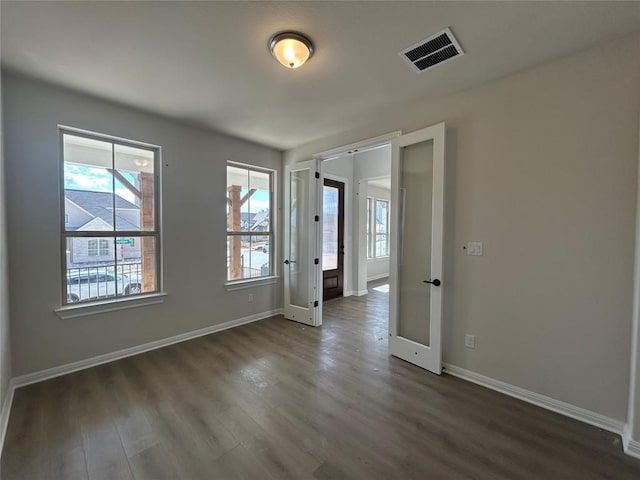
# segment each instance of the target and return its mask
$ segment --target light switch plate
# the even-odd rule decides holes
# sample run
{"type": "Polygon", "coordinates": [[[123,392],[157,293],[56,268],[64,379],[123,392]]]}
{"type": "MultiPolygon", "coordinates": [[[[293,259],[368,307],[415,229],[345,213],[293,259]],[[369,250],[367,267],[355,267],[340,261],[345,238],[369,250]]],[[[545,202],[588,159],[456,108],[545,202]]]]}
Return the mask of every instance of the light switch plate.
{"type": "Polygon", "coordinates": [[[472,349],[475,349],[476,343],[476,339],[475,335],[466,334],[465,337],[465,347],[472,349]]]}
{"type": "Polygon", "coordinates": [[[483,255],[483,246],[482,242],[468,242],[467,245],[467,253],[468,255],[479,256],[483,255]]]}

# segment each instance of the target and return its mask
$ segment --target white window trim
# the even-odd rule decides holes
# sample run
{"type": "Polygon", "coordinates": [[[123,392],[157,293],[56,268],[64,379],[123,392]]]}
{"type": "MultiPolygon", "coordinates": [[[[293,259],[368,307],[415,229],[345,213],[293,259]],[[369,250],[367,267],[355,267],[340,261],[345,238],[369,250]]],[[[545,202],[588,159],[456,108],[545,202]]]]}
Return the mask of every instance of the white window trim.
{"type": "MultiPolygon", "coordinates": [[[[278,243],[278,200],[277,191],[278,181],[277,170],[257,165],[227,160],[226,166],[231,166],[269,173],[271,176],[271,201],[270,214],[271,220],[270,229],[272,240],[270,248],[272,254],[270,262],[272,262],[270,275],[236,280],[226,280],[223,284],[227,291],[231,291],[269,284],[277,283],[280,279],[278,267],[279,263],[278,251],[277,247],[278,243]]],[[[228,236],[228,232],[225,227],[225,244],[228,236]]]]}
{"type": "Polygon", "coordinates": [[[280,281],[280,276],[272,275],[271,276],[257,277],[246,279],[225,282],[224,286],[227,291],[233,291],[242,289],[251,288],[257,286],[267,285],[276,283],[280,281]]]}
{"type": "Polygon", "coordinates": [[[55,309],[54,312],[62,319],[69,319],[88,316],[110,312],[163,303],[168,293],[162,292],[155,292],[157,293],[144,294],[128,297],[121,297],[105,300],[96,301],[91,303],[69,304],[55,309]]]}

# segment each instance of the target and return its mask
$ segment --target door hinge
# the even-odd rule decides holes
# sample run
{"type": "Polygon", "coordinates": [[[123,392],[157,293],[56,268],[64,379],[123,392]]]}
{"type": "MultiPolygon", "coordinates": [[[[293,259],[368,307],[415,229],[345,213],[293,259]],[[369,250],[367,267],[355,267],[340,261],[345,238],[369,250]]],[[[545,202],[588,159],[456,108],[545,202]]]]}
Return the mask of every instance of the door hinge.
{"type": "Polygon", "coordinates": [[[318,222],[319,222],[319,217],[317,214],[315,217],[315,221],[318,222]]]}
{"type": "Polygon", "coordinates": [[[319,264],[319,259],[317,258],[314,259],[314,264],[317,265],[319,264]]]}
{"type": "Polygon", "coordinates": [[[319,305],[319,303],[317,299],[315,302],[314,300],[314,307],[318,307],[319,305]]]}
{"type": "Polygon", "coordinates": [[[315,178],[318,179],[320,178],[320,176],[319,172],[316,171],[315,174],[315,178]]]}

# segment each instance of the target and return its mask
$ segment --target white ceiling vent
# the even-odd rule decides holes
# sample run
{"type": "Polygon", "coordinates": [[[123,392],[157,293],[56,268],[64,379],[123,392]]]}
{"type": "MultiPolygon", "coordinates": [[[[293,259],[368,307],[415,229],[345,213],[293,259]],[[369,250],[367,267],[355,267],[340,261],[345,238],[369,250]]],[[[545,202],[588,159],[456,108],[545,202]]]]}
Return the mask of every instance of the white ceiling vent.
{"type": "Polygon", "coordinates": [[[464,54],[464,52],[450,29],[446,28],[424,40],[417,43],[399,52],[402,58],[405,59],[416,72],[420,73],[464,54]]]}

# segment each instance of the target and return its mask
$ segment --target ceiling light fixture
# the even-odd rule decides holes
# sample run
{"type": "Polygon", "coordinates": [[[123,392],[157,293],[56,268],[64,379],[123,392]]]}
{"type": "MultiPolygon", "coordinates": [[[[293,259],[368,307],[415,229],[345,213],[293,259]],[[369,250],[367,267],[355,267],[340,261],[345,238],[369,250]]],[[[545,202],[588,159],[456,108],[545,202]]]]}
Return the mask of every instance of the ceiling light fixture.
{"type": "Polygon", "coordinates": [[[300,33],[292,31],[285,31],[273,35],[269,41],[269,49],[272,55],[284,66],[291,69],[296,69],[303,65],[314,53],[314,47],[310,39],[304,35],[300,33]]]}
{"type": "Polygon", "coordinates": [[[139,167],[145,167],[149,165],[150,161],[147,159],[136,159],[138,158],[134,159],[134,163],[139,167]]]}

